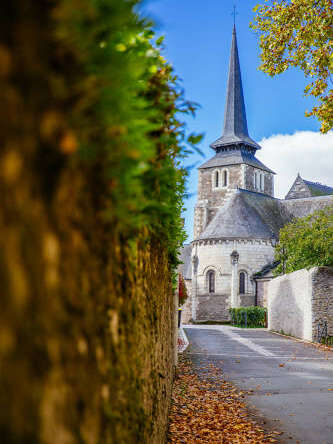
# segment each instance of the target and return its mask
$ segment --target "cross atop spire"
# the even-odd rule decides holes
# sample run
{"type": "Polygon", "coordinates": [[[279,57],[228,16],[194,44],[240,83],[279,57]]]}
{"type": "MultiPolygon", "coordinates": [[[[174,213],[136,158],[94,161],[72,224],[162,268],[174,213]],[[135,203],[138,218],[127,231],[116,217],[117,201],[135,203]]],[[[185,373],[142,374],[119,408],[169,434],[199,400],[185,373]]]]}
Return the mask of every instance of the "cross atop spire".
{"type": "Polygon", "coordinates": [[[237,11],[236,13],[236,5],[234,4],[233,8],[233,12],[231,14],[233,15],[234,25],[235,27],[236,15],[238,15],[237,11]]]}
{"type": "Polygon", "coordinates": [[[240,65],[239,60],[235,25],[234,24],[232,35],[232,40],[227,87],[226,101],[224,119],[223,135],[213,143],[210,146],[217,151],[223,148],[231,148],[242,144],[253,150],[261,149],[259,145],[249,137],[248,130],[242,84],[240,65]]]}

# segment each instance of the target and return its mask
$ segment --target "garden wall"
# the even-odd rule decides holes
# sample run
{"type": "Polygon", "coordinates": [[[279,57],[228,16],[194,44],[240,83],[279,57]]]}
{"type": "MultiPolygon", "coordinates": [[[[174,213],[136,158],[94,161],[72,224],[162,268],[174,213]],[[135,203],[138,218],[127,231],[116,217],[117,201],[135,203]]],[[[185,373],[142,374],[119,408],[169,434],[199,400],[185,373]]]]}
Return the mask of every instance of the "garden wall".
{"type": "Polygon", "coordinates": [[[309,270],[304,269],[274,278],[267,284],[268,288],[268,329],[277,331],[314,342],[317,338],[317,327],[320,320],[328,322],[328,334],[333,335],[333,267],[316,267],[309,270]]]}
{"type": "MultiPolygon", "coordinates": [[[[3,3],[0,21],[0,186],[1,196],[0,219],[0,271],[1,293],[0,328],[0,442],[4,444],[160,444],[165,442],[174,363],[174,298],[172,288],[170,252],[165,234],[169,227],[165,221],[177,223],[177,216],[168,203],[172,199],[178,204],[174,190],[173,164],[158,137],[158,126],[150,124],[152,103],[143,103],[143,78],[147,81],[151,57],[145,57],[146,52],[142,26],[131,9],[137,2],[114,0],[95,2],[84,0],[48,2],[41,0],[14,0],[3,3]],[[126,31],[132,37],[140,34],[139,51],[126,55],[120,43],[128,37],[126,31]],[[153,216],[162,205],[154,190],[159,190],[173,219],[166,214],[159,226],[153,216]],[[163,173],[167,178],[165,187],[160,177],[163,173]],[[142,166],[149,177],[141,178],[142,166]],[[147,181],[151,191],[143,189],[147,181]],[[155,211],[147,209],[149,202],[155,211]]],[[[160,109],[157,100],[154,109],[160,109]]]]}

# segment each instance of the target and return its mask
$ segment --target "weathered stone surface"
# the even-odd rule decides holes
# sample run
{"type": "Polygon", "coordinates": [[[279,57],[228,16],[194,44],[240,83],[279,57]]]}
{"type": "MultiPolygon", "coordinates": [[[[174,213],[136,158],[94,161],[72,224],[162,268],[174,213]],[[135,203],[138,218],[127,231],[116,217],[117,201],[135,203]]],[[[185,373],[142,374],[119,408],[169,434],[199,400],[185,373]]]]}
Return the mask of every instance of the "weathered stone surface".
{"type": "Polygon", "coordinates": [[[312,337],[316,339],[319,321],[326,321],[328,328],[328,334],[333,337],[333,267],[321,267],[313,269],[311,274],[312,284],[312,337]]]}
{"type": "Polygon", "coordinates": [[[253,294],[241,294],[240,296],[239,294],[240,300],[240,306],[244,307],[253,306],[255,305],[255,295],[253,294]]]}
{"type": "Polygon", "coordinates": [[[207,293],[205,294],[201,294],[197,299],[197,321],[211,320],[222,321],[229,320],[229,314],[228,310],[230,305],[229,304],[229,296],[224,294],[211,294],[207,293]]]}

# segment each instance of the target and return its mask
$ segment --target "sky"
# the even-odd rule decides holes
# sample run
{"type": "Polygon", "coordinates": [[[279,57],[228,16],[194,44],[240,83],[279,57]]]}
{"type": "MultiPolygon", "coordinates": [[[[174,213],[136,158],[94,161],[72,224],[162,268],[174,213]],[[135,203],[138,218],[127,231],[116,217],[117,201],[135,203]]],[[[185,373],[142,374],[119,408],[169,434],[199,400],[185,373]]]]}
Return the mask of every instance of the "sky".
{"type": "Polygon", "coordinates": [[[185,166],[196,166],[191,168],[187,186],[190,197],[185,202],[185,228],[188,234],[188,242],[193,239],[193,215],[196,198],[198,174],[197,167],[216,153],[208,146],[222,134],[226,87],[233,22],[233,4],[237,9],[236,22],[238,46],[249,133],[263,148],[256,155],[263,163],[275,172],[275,196],[283,199],[299,172],[303,178],[333,186],[333,132],[323,136],[319,132],[320,125],[315,118],[307,118],[304,114],[305,110],[310,110],[315,103],[313,99],[304,97],[303,91],[307,82],[301,70],[293,69],[273,78],[258,70],[260,49],[258,43],[258,36],[250,29],[249,24],[254,18],[253,8],[260,0],[191,0],[152,0],[145,3],[144,13],[153,18],[157,32],[165,36],[165,55],[168,61],[172,63],[176,73],[182,80],[187,99],[197,102],[201,106],[195,118],[187,120],[188,132],[205,133],[203,141],[199,146],[204,154],[204,158],[195,153],[186,160],[185,166]]]}

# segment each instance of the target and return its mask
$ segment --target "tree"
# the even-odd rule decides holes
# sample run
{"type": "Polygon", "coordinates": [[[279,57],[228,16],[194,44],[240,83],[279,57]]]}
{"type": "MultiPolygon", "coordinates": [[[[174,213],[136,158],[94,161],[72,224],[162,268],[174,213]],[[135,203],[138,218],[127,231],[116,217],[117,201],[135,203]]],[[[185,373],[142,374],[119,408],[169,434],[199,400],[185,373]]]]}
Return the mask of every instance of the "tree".
{"type": "Polygon", "coordinates": [[[333,266],[333,204],[323,210],[319,210],[308,216],[296,219],[280,230],[280,241],[276,248],[276,258],[280,263],[276,270],[276,274],[280,274],[284,272],[292,272],[304,268],[309,268],[315,266],[333,266]]]}
{"type": "Polygon", "coordinates": [[[290,67],[299,67],[310,80],[304,91],[306,96],[314,96],[320,103],[309,112],[305,112],[306,116],[316,116],[321,123],[321,132],[325,133],[333,127],[333,94],[332,85],[333,59],[332,55],[333,43],[333,23],[332,4],[331,0],[269,0],[268,4],[255,6],[254,10],[257,14],[254,22],[249,25],[260,34],[261,62],[260,69],[272,77],[285,71],[290,67]]]}

